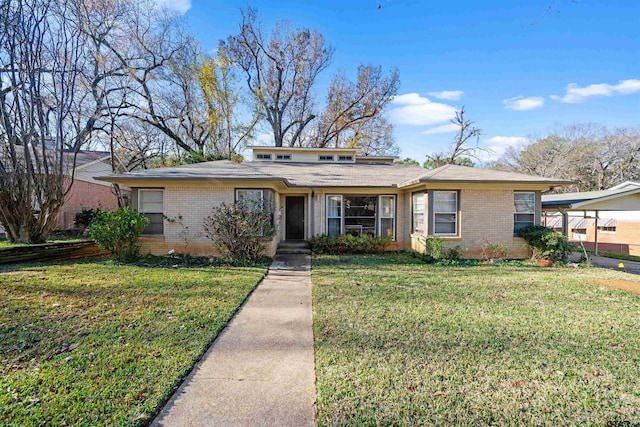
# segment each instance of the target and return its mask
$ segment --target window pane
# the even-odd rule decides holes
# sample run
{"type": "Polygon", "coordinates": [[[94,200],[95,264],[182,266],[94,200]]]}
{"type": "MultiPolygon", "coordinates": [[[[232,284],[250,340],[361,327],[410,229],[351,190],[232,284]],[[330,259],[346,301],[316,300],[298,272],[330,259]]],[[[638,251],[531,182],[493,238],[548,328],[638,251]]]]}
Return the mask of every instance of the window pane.
{"type": "Polygon", "coordinates": [[[163,213],[163,190],[139,190],[139,209],[140,213],[163,213]]]}
{"type": "Polygon", "coordinates": [[[389,236],[393,237],[394,235],[394,219],[392,218],[381,218],[380,223],[380,236],[389,236]]]}
{"type": "Polygon", "coordinates": [[[414,193],[412,196],[413,233],[424,233],[424,193],[414,193]]]}
{"type": "Polygon", "coordinates": [[[455,222],[435,222],[435,234],[455,234],[456,230],[456,226],[455,222]]]}
{"type": "Polygon", "coordinates": [[[341,196],[329,196],[327,199],[327,217],[341,217],[341,196]]]}
{"type": "Polygon", "coordinates": [[[514,192],[514,198],[515,212],[520,213],[535,213],[535,194],[528,192],[514,192]]]}
{"type": "Polygon", "coordinates": [[[328,232],[327,234],[331,237],[335,237],[340,234],[340,218],[328,218],[327,222],[328,228],[328,232]]]}
{"type": "Polygon", "coordinates": [[[457,193],[450,191],[445,192],[441,191],[435,191],[434,194],[434,212],[444,212],[453,213],[457,211],[457,193]]]}
{"type": "Polygon", "coordinates": [[[391,196],[380,196],[380,216],[383,218],[393,218],[395,215],[395,197],[391,196]]]}
{"type": "Polygon", "coordinates": [[[251,201],[257,203],[261,203],[263,196],[263,190],[259,189],[242,189],[237,191],[237,199],[240,201],[251,201]]]}
{"type": "Polygon", "coordinates": [[[143,215],[149,219],[149,223],[145,229],[142,234],[148,234],[159,235],[163,234],[163,213],[147,213],[143,215]]]}

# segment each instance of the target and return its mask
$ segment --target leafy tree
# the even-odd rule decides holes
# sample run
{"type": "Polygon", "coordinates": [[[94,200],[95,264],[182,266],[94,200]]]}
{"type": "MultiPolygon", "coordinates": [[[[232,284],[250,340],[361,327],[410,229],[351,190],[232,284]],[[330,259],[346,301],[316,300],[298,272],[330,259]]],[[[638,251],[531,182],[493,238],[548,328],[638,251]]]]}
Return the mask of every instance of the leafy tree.
{"type": "Polygon", "coordinates": [[[406,157],[403,159],[394,161],[395,164],[400,164],[411,165],[420,166],[419,162],[417,160],[407,157],[406,157]]]}

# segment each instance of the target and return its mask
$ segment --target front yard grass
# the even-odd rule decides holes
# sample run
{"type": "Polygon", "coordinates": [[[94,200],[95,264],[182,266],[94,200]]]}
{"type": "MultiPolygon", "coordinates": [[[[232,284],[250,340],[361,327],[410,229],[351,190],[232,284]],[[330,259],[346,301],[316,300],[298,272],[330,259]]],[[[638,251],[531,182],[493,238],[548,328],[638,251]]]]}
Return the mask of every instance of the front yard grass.
{"type": "Polygon", "coordinates": [[[611,289],[592,283],[590,279],[640,281],[640,277],[604,269],[530,268],[505,266],[441,267],[425,265],[405,255],[338,257],[324,256],[315,260],[312,275],[319,425],[637,425],[640,420],[640,299],[638,295],[611,289]]]}
{"type": "Polygon", "coordinates": [[[110,263],[87,262],[36,266],[0,270],[0,425],[146,425],[259,281],[267,268],[180,268],[172,269],[114,265],[110,263]]]}

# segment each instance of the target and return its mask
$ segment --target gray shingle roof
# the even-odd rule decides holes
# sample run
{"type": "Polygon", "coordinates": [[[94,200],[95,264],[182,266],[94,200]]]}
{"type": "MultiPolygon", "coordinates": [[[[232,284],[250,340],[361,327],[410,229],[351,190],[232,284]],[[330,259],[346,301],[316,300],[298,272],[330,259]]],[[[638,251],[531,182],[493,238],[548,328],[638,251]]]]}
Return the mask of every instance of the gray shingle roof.
{"type": "Polygon", "coordinates": [[[254,180],[280,181],[291,187],[402,187],[427,182],[510,182],[560,185],[570,183],[567,181],[508,172],[449,165],[428,171],[418,166],[386,163],[360,163],[338,164],[257,161],[240,163],[240,164],[225,160],[165,168],[152,169],[98,178],[110,182],[153,180],[254,180]]]}
{"type": "Polygon", "coordinates": [[[574,204],[602,199],[619,196],[624,196],[640,192],[640,185],[638,186],[629,185],[624,187],[616,187],[604,190],[556,194],[544,195],[542,198],[542,204],[544,207],[563,206],[568,206],[574,204]]]}

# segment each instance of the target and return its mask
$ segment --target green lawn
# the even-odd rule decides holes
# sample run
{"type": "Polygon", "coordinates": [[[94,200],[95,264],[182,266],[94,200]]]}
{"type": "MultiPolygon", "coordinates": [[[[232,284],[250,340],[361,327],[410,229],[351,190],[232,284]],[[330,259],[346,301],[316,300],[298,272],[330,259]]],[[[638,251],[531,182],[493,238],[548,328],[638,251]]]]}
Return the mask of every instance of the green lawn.
{"type": "Polygon", "coordinates": [[[640,417],[640,296],[591,284],[589,278],[640,281],[640,277],[609,270],[494,266],[462,267],[438,267],[425,265],[405,255],[321,258],[315,260],[312,272],[319,425],[608,425],[638,425],[640,417]]]}
{"type": "Polygon", "coordinates": [[[182,269],[148,268],[88,262],[73,264],[33,266],[0,271],[0,425],[128,425],[146,425],[265,273],[266,268],[202,268],[182,269]]]}

